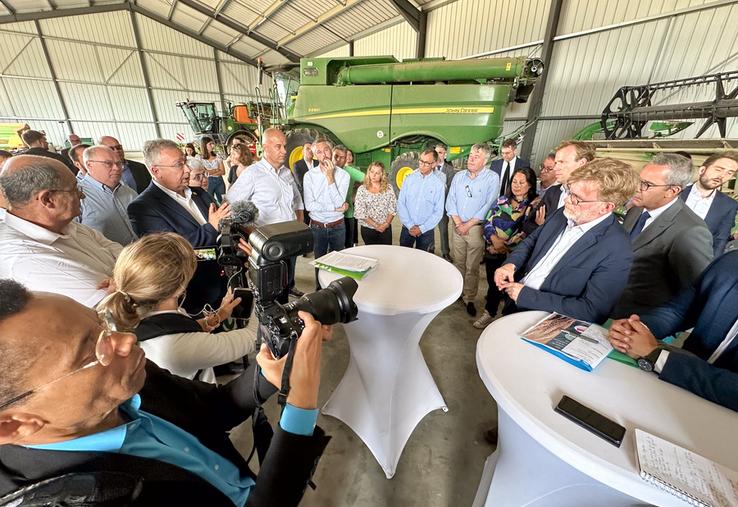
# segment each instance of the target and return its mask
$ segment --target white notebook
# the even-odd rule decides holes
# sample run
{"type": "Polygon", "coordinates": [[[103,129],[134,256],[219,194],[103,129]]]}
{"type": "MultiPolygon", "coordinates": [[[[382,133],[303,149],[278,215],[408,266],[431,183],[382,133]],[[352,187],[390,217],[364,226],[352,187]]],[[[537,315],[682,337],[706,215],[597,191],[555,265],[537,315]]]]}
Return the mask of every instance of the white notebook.
{"type": "Polygon", "coordinates": [[[635,429],[636,453],[641,478],[678,497],[691,505],[710,507],[738,507],[738,473],[688,450],[639,429],[635,429]]]}

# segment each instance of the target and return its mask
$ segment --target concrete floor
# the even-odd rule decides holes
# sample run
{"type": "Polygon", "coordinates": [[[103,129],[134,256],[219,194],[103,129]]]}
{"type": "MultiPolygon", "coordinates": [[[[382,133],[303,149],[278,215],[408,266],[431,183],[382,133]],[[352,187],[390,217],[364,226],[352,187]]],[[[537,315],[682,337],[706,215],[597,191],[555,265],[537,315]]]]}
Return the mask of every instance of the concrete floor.
{"type": "MultiPolygon", "coordinates": [[[[496,420],[496,405],[479,378],[475,360],[476,342],[481,332],[471,325],[474,319],[468,316],[461,303],[455,303],[439,314],[427,329],[421,341],[421,348],[430,370],[449,409],[447,413],[437,410],[427,415],[418,425],[405,446],[394,477],[389,481],[369,450],[353,431],[340,421],[328,416],[319,415],[318,424],[333,438],[322,457],[314,477],[317,490],[307,489],[301,505],[306,507],[433,506],[471,506],[485,461],[495,448],[485,442],[482,435],[496,420]]],[[[340,381],[348,364],[349,350],[343,327],[339,325],[334,328],[334,341],[324,344],[319,404],[323,404],[340,381]]],[[[314,271],[308,263],[311,259],[299,258],[297,266],[297,287],[307,293],[313,290],[314,271]]],[[[234,430],[232,437],[238,448],[247,455],[251,448],[250,427],[248,423],[234,430]]],[[[481,314],[486,287],[484,269],[481,265],[481,278],[477,307],[481,314]]],[[[277,401],[274,396],[265,407],[271,421],[278,421],[277,401]]],[[[396,219],[393,224],[394,244],[398,244],[400,225],[396,219]]],[[[436,229],[437,253],[440,248],[436,229]]]]}

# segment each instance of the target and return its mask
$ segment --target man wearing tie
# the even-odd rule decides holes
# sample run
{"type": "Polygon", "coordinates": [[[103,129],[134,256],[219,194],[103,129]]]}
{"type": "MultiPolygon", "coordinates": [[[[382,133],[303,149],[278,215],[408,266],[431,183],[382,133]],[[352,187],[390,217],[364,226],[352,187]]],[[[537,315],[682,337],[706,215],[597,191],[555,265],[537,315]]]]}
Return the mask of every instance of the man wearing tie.
{"type": "Polygon", "coordinates": [[[633,249],[634,259],[626,288],[613,312],[613,318],[624,318],[649,310],[667,302],[683,290],[691,286],[713,258],[712,235],[703,221],[678,198],[680,193],[691,182],[692,172],[691,161],[679,155],[666,153],[656,157],[640,171],[640,188],[631,201],[634,205],[627,214],[623,225],[630,238],[633,249]]]}
{"type": "Polygon", "coordinates": [[[515,140],[511,139],[507,139],[502,143],[501,150],[501,159],[494,160],[490,165],[490,169],[500,177],[500,195],[509,195],[511,191],[512,177],[515,169],[525,167],[530,168],[529,162],[517,157],[517,145],[515,140]]]}

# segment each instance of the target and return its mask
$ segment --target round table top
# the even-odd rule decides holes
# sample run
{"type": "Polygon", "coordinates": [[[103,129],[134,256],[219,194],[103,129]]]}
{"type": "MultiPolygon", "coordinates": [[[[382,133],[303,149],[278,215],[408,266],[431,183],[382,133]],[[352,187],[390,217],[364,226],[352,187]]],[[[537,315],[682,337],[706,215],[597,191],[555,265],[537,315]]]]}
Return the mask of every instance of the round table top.
{"type": "MultiPolygon", "coordinates": [[[[458,299],[461,294],[463,283],[461,275],[452,264],[431,253],[407,247],[384,245],[364,245],[342,250],[342,252],[373,258],[379,261],[377,266],[361,280],[357,281],[359,286],[354,298],[359,310],[380,315],[395,315],[412,312],[427,313],[440,311],[458,299]]],[[[323,287],[342,276],[327,271],[319,270],[319,281],[323,287]]]]}
{"type": "Polygon", "coordinates": [[[633,429],[638,428],[665,439],[734,470],[738,470],[738,413],[705,400],[687,391],[661,380],[655,375],[607,358],[592,372],[586,372],[522,340],[518,335],[546,316],[547,312],[533,311],[514,314],[494,321],[481,335],[477,347],[477,365],[481,378],[499,406],[530,436],[565,462],[596,480],[638,499],[657,505],[674,505],[676,498],[639,479],[633,429]],[[564,394],[624,426],[627,432],[619,449],[554,412],[554,408],[564,394]]]}

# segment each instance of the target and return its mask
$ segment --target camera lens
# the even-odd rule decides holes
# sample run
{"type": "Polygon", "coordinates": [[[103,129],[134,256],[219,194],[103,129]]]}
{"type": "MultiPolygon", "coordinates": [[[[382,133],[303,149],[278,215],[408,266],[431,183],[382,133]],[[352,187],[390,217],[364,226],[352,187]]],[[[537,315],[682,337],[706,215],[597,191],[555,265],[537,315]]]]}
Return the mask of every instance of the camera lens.
{"type": "Polygon", "coordinates": [[[311,294],[307,294],[285,306],[285,310],[290,314],[295,313],[299,310],[309,312],[317,320],[323,324],[330,325],[337,323],[347,323],[356,319],[358,310],[353,300],[353,296],[358,288],[358,283],[353,279],[346,276],[330,283],[327,287],[311,294]]]}

